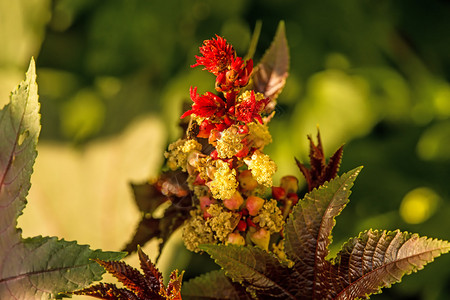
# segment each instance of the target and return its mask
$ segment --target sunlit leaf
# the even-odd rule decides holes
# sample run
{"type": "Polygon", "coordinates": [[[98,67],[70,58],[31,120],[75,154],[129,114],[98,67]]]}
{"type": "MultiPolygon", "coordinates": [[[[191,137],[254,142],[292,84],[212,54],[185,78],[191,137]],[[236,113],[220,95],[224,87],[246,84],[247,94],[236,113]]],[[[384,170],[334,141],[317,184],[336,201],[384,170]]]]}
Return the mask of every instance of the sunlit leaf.
{"type": "Polygon", "coordinates": [[[361,168],[357,168],[336,178],[307,194],[303,200],[301,200],[295,208],[287,221],[285,229],[285,246],[286,254],[294,263],[293,272],[292,276],[301,288],[298,296],[305,297],[309,299],[320,299],[319,295],[328,283],[323,280],[328,279],[331,263],[325,259],[328,254],[328,247],[331,242],[331,231],[335,224],[335,217],[338,216],[349,200],[350,190],[361,168]]]}
{"type": "Polygon", "coordinates": [[[344,245],[334,261],[333,269],[328,276],[332,285],[333,297],[328,295],[328,299],[349,299],[364,298],[368,295],[381,292],[381,288],[389,287],[394,283],[400,282],[403,276],[422,269],[427,263],[431,262],[437,257],[450,251],[450,242],[417,236],[419,235],[406,232],[369,230],[362,233],[356,238],[351,239],[344,245]]]}
{"type": "Polygon", "coordinates": [[[89,247],[51,237],[38,237],[22,239],[21,230],[17,228],[17,219],[25,206],[35,159],[37,154],[36,147],[40,130],[38,98],[34,60],[31,61],[26,78],[11,95],[11,101],[0,112],[0,178],[0,299],[39,299],[86,286],[95,280],[101,279],[101,275],[104,271],[91,260],[97,258],[114,260],[123,257],[123,253],[92,251],[89,247]]]}

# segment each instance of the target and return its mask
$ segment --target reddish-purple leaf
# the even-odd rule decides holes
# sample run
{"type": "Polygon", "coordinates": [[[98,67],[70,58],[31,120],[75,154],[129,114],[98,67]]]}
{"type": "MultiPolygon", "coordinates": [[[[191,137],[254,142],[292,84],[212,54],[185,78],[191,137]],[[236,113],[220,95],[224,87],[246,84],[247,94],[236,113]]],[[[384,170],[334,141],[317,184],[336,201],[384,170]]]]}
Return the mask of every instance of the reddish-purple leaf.
{"type": "Polygon", "coordinates": [[[139,298],[136,294],[129,290],[122,288],[118,288],[113,284],[103,283],[99,283],[88,288],[81,290],[73,292],[73,294],[78,295],[85,295],[90,296],[101,299],[110,300],[126,299],[129,300],[139,300],[139,298]]]}
{"type": "Polygon", "coordinates": [[[343,145],[332,155],[327,165],[319,130],[317,136],[317,146],[314,142],[311,136],[307,136],[310,142],[310,149],[309,153],[310,163],[310,167],[308,168],[303,164],[296,159],[296,163],[306,180],[308,187],[309,192],[318,187],[337,176],[342,158],[343,150],[343,145]]]}
{"type": "Polygon", "coordinates": [[[334,261],[333,272],[330,273],[329,278],[336,278],[332,281],[327,281],[333,284],[330,290],[332,293],[328,296],[322,291],[323,299],[346,299],[367,298],[368,295],[381,292],[381,288],[388,287],[394,283],[400,282],[403,276],[419,270],[439,256],[450,251],[450,242],[428,238],[397,230],[392,232],[386,231],[369,230],[362,233],[356,238],[351,239],[344,245],[334,261]]]}

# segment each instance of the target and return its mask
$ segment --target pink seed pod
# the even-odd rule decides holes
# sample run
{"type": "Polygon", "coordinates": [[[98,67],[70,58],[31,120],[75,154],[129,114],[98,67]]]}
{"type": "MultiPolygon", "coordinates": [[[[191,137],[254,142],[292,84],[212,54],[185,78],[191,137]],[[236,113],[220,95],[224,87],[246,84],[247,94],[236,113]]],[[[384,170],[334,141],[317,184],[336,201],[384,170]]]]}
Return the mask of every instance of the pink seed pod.
{"type": "Polygon", "coordinates": [[[262,228],[259,229],[259,230],[250,233],[250,240],[256,245],[267,251],[268,251],[268,248],[270,240],[270,234],[266,229],[262,228]]]}
{"type": "Polygon", "coordinates": [[[238,210],[241,206],[243,204],[244,200],[241,194],[237,191],[235,191],[235,192],[231,198],[223,200],[223,202],[224,206],[230,210],[238,210]]]}
{"type": "Polygon", "coordinates": [[[250,191],[256,188],[258,184],[256,180],[253,177],[250,170],[245,170],[241,172],[240,172],[238,176],[238,180],[243,191],[250,191]]]}
{"type": "Polygon", "coordinates": [[[255,196],[249,196],[246,200],[246,204],[245,204],[250,216],[256,216],[264,204],[265,200],[259,197],[255,196]]]}
{"type": "Polygon", "coordinates": [[[227,238],[226,244],[232,244],[244,246],[245,244],[245,240],[243,236],[237,232],[232,232],[234,233],[230,233],[227,238]]]}

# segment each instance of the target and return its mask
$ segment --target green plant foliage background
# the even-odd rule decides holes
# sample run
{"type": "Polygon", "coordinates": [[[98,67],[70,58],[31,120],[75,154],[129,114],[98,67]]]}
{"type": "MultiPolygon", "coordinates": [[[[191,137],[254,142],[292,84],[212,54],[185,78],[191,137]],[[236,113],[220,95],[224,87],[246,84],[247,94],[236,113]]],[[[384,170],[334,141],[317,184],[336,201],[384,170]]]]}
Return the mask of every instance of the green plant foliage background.
{"type": "MultiPolygon", "coordinates": [[[[190,69],[201,42],[217,33],[228,39],[240,55],[245,55],[257,19],[263,23],[255,60],[259,59],[270,44],[279,21],[284,19],[291,56],[290,74],[271,127],[274,143],[266,149],[279,166],[278,177],[289,173],[300,176],[292,157],[306,161],[307,145],[306,134],[314,134],[319,124],[326,153],[330,156],[342,143],[346,143],[341,170],[346,171],[363,164],[365,168],[353,190],[349,205],[337,220],[334,236],[337,245],[367,228],[392,230],[398,228],[429,236],[450,240],[450,106],[450,5],[445,1],[320,1],[247,1],[177,0],[173,1],[27,0],[0,0],[0,106],[7,102],[9,93],[22,78],[31,56],[36,58],[42,117],[42,132],[28,205],[19,221],[25,235],[56,235],[109,250],[119,250],[129,239],[139,218],[127,185],[128,180],[141,181],[157,173],[164,149],[179,133],[176,124],[191,85],[197,85],[202,93],[213,88],[213,78],[199,69],[190,69]]],[[[450,299],[450,258],[444,255],[438,262],[405,279],[374,299],[450,299]]],[[[179,251],[178,260],[170,262],[170,267],[188,268],[185,278],[207,271],[194,266],[201,258],[178,249],[175,241],[168,251],[179,251]]]]}

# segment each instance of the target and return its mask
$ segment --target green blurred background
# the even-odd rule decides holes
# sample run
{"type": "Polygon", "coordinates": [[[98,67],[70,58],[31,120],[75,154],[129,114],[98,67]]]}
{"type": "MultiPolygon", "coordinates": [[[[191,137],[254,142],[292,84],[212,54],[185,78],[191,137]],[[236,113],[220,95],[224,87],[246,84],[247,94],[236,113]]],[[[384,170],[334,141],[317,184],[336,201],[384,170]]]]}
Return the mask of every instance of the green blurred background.
{"type": "MultiPolygon", "coordinates": [[[[320,127],[325,150],[328,156],[345,142],[342,172],[360,165],[365,166],[355,185],[350,204],[337,220],[332,251],[336,252],[343,241],[365,229],[401,229],[450,241],[450,2],[442,0],[425,1],[301,1],[177,0],[169,1],[107,0],[0,0],[0,105],[7,102],[9,93],[22,78],[31,56],[36,58],[42,118],[42,132],[29,204],[19,222],[24,229],[24,235],[47,234],[73,239],[109,250],[119,250],[131,236],[140,216],[133,203],[127,182],[144,180],[157,174],[165,147],[180,135],[176,125],[191,84],[197,86],[201,92],[214,89],[214,76],[190,67],[202,42],[217,33],[233,44],[241,57],[246,54],[256,22],[262,20],[262,29],[255,57],[256,62],[270,44],[280,19],[284,20],[291,56],[290,75],[276,109],[277,113],[270,127],[275,142],[265,149],[279,165],[278,178],[286,174],[300,175],[294,164],[293,156],[303,161],[307,159],[307,134],[316,134],[316,127],[320,127]]],[[[373,299],[450,299],[450,255],[446,255],[417,274],[412,275],[373,299]]],[[[170,244],[163,268],[188,268],[186,278],[205,271],[198,267],[199,256],[186,253],[176,240],[170,244]]]]}

